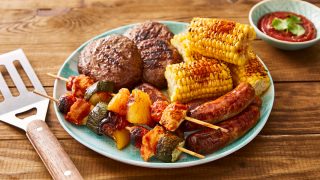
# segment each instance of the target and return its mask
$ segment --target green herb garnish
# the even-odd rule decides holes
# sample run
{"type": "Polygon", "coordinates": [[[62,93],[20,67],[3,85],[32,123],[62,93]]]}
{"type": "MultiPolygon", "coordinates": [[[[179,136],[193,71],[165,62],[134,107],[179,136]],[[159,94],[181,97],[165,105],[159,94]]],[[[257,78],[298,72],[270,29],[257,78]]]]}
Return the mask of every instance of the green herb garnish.
{"type": "Polygon", "coordinates": [[[300,17],[292,15],[290,15],[290,16],[284,19],[276,18],[275,17],[272,21],[272,27],[279,31],[288,31],[297,36],[303,35],[305,33],[305,29],[300,25],[301,21],[300,17]]]}

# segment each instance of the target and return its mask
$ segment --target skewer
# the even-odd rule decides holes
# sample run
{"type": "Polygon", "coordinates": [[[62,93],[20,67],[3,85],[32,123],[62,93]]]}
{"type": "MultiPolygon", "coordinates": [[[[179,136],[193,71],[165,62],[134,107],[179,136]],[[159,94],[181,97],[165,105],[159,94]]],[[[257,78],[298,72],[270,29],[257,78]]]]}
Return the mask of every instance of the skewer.
{"type": "Polygon", "coordinates": [[[52,97],[41,93],[35,90],[33,90],[33,94],[34,93],[41,96],[49,99],[57,103],[58,103],[58,100],[52,97]]]}
{"type": "Polygon", "coordinates": [[[177,147],[177,149],[183,152],[192,156],[199,157],[197,158],[203,159],[206,157],[202,155],[195,152],[189,150],[182,147],[177,147]]]}
{"type": "MultiPolygon", "coordinates": [[[[176,147],[176,149],[192,156],[194,156],[200,159],[204,159],[206,157],[202,155],[192,151],[184,148],[182,147],[176,147]]],[[[124,128],[131,132],[132,128],[132,127],[131,127],[128,126],[124,128]]]]}
{"type": "MultiPolygon", "coordinates": [[[[202,155],[195,152],[189,150],[182,147],[177,147],[177,149],[192,156],[193,156],[197,157],[201,159],[205,158],[206,157],[202,155]]],[[[57,104],[58,102],[58,100],[52,97],[41,93],[35,90],[33,90],[33,94],[34,93],[41,96],[49,99],[56,102],[57,104]]],[[[131,131],[132,129],[132,128],[127,126],[127,127],[124,128],[128,130],[131,131]]]]}
{"type": "MultiPolygon", "coordinates": [[[[67,82],[69,82],[69,79],[56,75],[55,75],[51,73],[47,73],[48,76],[61,80],[67,82]]],[[[113,96],[115,96],[115,94],[113,93],[110,94],[113,96]]]]}
{"type": "Polygon", "coordinates": [[[197,119],[190,117],[186,116],[184,119],[197,124],[208,127],[209,128],[215,129],[218,130],[220,129],[222,132],[226,132],[227,134],[228,130],[226,129],[212,124],[202,121],[201,121],[197,119]]]}
{"type": "MultiPolygon", "coordinates": [[[[184,119],[200,125],[213,129],[217,130],[219,129],[223,132],[228,132],[228,130],[212,124],[206,122],[190,117],[186,116],[184,119]]],[[[69,82],[69,80],[63,77],[62,77],[49,73],[46,74],[54,78],[68,82],[69,82]]],[[[110,94],[113,96],[116,94],[112,93],[110,94]]]]}
{"type": "Polygon", "coordinates": [[[130,133],[132,129],[132,128],[128,126],[126,126],[125,129],[127,129],[130,133]]]}
{"type": "Polygon", "coordinates": [[[59,76],[49,73],[47,73],[48,76],[61,80],[67,82],[68,82],[70,81],[66,78],[59,76]]]}
{"type": "MultiPolygon", "coordinates": [[[[186,105],[174,102],[170,104],[166,103],[162,104],[160,101],[159,107],[160,105],[160,110],[162,110],[161,118],[159,119],[159,123],[164,126],[167,130],[171,131],[175,131],[180,125],[184,120],[189,121],[202,126],[217,130],[221,130],[223,132],[227,133],[228,131],[227,129],[214,125],[210,123],[206,122],[187,116],[187,112],[186,105]],[[161,108],[164,108],[163,111],[161,108]]],[[[155,104],[157,105],[150,107],[153,108],[158,108],[158,104],[155,104]]],[[[158,113],[158,109],[154,110],[150,110],[158,113]]]]}

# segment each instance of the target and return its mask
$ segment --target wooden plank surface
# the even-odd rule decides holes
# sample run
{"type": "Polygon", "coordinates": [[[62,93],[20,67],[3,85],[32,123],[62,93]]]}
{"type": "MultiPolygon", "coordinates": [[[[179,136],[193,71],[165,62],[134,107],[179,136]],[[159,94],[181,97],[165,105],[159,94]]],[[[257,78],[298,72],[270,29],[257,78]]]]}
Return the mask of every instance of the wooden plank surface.
{"type": "MultiPolygon", "coordinates": [[[[264,179],[268,178],[275,179],[300,179],[296,177],[303,179],[315,179],[320,178],[320,174],[318,172],[320,164],[319,160],[320,152],[318,148],[320,145],[320,134],[315,135],[276,135],[268,136],[260,135],[249,144],[233,154],[222,159],[206,164],[185,169],[155,169],[143,168],[124,164],[105,157],[87,149],[87,148],[72,139],[60,140],[61,144],[74,162],[83,176],[87,179],[125,179],[129,178],[136,179],[151,179],[155,177],[162,179],[193,179],[197,178],[206,179],[211,179],[216,178],[223,179],[227,178],[234,179],[264,179]]],[[[22,140],[16,140],[14,144],[9,140],[2,140],[0,143],[0,157],[1,165],[0,174],[2,178],[25,178],[50,179],[49,175],[29,142],[22,140]]]]}
{"type": "MultiPolygon", "coordinates": [[[[239,21],[248,23],[247,17],[250,9],[256,1],[235,1],[235,3],[231,0],[223,0],[213,1],[207,0],[193,1],[175,0],[168,3],[162,0],[152,1],[145,0],[141,1],[137,0],[128,2],[116,0],[110,1],[84,1],[84,4],[77,8],[69,8],[67,3],[65,9],[57,8],[49,8],[41,4],[52,4],[50,3],[39,3],[38,8],[34,8],[35,3],[29,7],[28,4],[23,4],[24,9],[21,10],[21,4],[17,3],[15,8],[6,9],[8,3],[0,3],[0,13],[5,15],[6,18],[1,18],[0,31],[0,35],[1,43],[10,44],[10,43],[17,44],[16,42],[22,42],[26,44],[53,43],[83,42],[107,30],[127,24],[141,22],[147,19],[160,20],[167,20],[188,22],[195,16],[240,19],[239,21]],[[12,20],[12,16],[20,18],[12,20]]],[[[62,4],[57,1],[56,5],[61,8],[62,4]]],[[[315,4],[320,4],[318,0],[315,4]]]]}
{"type": "MultiPolygon", "coordinates": [[[[90,150],[77,142],[63,130],[56,117],[51,102],[46,120],[49,126],[86,179],[149,179],[155,177],[163,179],[257,179],[320,179],[320,156],[319,152],[320,134],[320,43],[307,49],[293,52],[279,50],[270,46],[258,38],[254,43],[254,49],[268,67],[275,82],[275,89],[276,93],[274,107],[267,123],[263,130],[251,143],[235,153],[222,159],[207,164],[185,169],[165,170],[141,168],[121,163],[102,156],[90,150]]],[[[2,0],[0,4],[0,54],[19,48],[24,50],[49,95],[53,90],[53,79],[44,74],[48,72],[57,72],[61,65],[70,54],[85,41],[97,35],[113,28],[150,19],[157,20],[167,20],[187,22],[194,16],[227,18],[243,23],[248,23],[248,15],[250,8],[260,0],[188,0],[173,0],[169,1],[161,0],[150,1],[146,0],[132,0],[128,1],[116,0],[72,0],[64,1],[60,0],[52,1],[28,0],[2,0]]],[[[22,131],[0,122],[0,179],[51,179],[43,164],[22,131]]],[[[314,4],[320,7],[320,0],[308,0],[314,4]]],[[[15,93],[12,82],[8,82],[11,89],[15,93]]],[[[26,76],[22,75],[23,79],[27,80],[26,76]]]]}

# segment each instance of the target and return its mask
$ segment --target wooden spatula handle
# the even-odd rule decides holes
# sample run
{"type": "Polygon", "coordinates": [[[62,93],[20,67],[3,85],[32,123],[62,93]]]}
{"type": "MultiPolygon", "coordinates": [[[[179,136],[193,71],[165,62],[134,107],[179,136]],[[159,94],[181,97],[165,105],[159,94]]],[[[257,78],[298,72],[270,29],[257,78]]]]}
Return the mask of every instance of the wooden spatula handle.
{"type": "Polygon", "coordinates": [[[52,133],[49,128],[45,122],[40,120],[29,122],[26,132],[28,138],[31,143],[41,158],[43,162],[53,178],[57,180],[66,179],[79,180],[83,179],[81,175],[77,169],[56,138],[52,133]]]}

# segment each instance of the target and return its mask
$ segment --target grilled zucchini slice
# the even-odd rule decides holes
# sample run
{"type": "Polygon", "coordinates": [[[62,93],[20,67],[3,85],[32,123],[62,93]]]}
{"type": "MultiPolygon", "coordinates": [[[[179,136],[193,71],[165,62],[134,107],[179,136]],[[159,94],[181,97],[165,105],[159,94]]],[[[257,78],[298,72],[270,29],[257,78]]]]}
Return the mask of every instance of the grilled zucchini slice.
{"type": "Polygon", "coordinates": [[[181,153],[176,147],[183,147],[185,142],[184,139],[181,138],[169,132],[168,131],[165,135],[160,138],[157,144],[155,156],[158,159],[164,162],[176,162],[179,157],[181,153]]]}
{"type": "Polygon", "coordinates": [[[90,130],[99,135],[101,135],[103,134],[99,132],[100,127],[100,123],[102,119],[106,116],[108,112],[107,109],[107,104],[102,102],[99,102],[92,110],[89,114],[88,117],[86,125],[90,130]]]}
{"type": "Polygon", "coordinates": [[[84,96],[84,99],[88,101],[91,97],[92,96],[96,93],[99,92],[107,92],[112,93],[112,92],[114,88],[114,82],[108,81],[99,81],[95,83],[89,87],[88,87],[84,96]]]}

